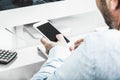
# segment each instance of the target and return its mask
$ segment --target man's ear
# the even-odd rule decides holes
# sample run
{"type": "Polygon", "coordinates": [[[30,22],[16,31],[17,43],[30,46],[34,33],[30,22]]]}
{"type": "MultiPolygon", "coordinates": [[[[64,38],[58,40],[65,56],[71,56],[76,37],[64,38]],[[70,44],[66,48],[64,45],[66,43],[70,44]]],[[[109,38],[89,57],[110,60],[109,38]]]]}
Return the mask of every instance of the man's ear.
{"type": "Polygon", "coordinates": [[[117,0],[110,0],[110,6],[111,10],[116,10],[117,9],[119,5],[119,1],[117,0]]]}

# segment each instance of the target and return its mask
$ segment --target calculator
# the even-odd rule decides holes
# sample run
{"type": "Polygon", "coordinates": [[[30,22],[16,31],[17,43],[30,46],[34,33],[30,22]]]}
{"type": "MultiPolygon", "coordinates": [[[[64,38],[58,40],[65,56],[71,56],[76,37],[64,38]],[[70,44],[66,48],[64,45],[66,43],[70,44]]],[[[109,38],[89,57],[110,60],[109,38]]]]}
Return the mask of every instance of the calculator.
{"type": "Polygon", "coordinates": [[[7,64],[13,60],[17,55],[17,52],[13,51],[0,49],[0,64],[7,64]]]}

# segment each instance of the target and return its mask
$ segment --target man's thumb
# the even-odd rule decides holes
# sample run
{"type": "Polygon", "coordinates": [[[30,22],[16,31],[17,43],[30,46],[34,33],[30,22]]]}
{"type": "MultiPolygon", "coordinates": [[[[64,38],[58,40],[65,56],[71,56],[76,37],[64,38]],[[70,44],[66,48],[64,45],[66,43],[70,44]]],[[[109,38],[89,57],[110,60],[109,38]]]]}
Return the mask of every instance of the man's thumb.
{"type": "Polygon", "coordinates": [[[64,38],[62,34],[57,34],[59,35],[56,35],[57,40],[60,41],[64,41],[64,38]]]}

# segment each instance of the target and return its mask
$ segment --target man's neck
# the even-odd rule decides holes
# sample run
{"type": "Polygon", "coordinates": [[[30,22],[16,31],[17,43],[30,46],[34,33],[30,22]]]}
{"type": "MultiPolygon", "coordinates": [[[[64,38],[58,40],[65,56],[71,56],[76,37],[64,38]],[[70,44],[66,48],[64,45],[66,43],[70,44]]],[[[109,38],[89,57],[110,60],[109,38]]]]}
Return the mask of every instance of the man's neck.
{"type": "Polygon", "coordinates": [[[117,22],[118,26],[119,31],[120,29],[120,11],[119,9],[118,16],[118,24],[117,22]]]}

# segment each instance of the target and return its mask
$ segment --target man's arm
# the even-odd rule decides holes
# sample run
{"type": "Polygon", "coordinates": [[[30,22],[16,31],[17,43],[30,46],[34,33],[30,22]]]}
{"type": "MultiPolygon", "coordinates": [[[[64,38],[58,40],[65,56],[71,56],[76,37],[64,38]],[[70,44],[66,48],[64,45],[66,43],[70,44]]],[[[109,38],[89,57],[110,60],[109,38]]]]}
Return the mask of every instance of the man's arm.
{"type": "MultiPolygon", "coordinates": [[[[86,44],[84,44],[80,47],[82,48],[76,49],[77,50],[73,51],[72,56],[68,57],[70,54],[71,56],[71,53],[69,49],[70,48],[68,48],[64,46],[56,46],[51,49],[49,53],[50,53],[49,56],[48,60],[46,62],[42,67],[38,73],[34,75],[35,76],[31,79],[34,80],[50,80],[48,79],[53,80],[61,80],[65,79],[63,80],[77,79],[81,79],[81,80],[85,78],[87,76],[93,71],[89,70],[91,69],[90,61],[88,56],[90,55],[86,53],[88,53],[86,47],[87,49],[86,44]],[[74,74],[76,74],[76,77],[74,77],[74,74]],[[88,75],[83,75],[86,74],[88,75]],[[69,59],[66,59],[67,58],[69,59]],[[86,66],[87,65],[89,66],[86,66]],[[70,75],[72,76],[69,76],[70,75]]],[[[43,44],[47,47],[46,45],[47,44],[43,42],[43,44]]],[[[63,40],[61,39],[59,38],[59,40],[63,40]]]]}
{"type": "Polygon", "coordinates": [[[44,64],[38,73],[34,75],[35,76],[31,79],[34,80],[39,80],[37,79],[43,80],[47,78],[48,78],[48,76],[55,72],[56,68],[59,68],[67,57],[71,54],[71,53],[68,46],[66,45],[66,41],[65,41],[63,36],[61,35],[57,35],[59,36],[56,36],[58,40],[58,42],[52,42],[44,38],[41,39],[41,41],[45,47],[46,49],[46,53],[49,53],[49,55],[48,59],[44,64]]]}
{"type": "Polygon", "coordinates": [[[49,58],[48,59],[41,68],[39,72],[36,73],[32,79],[33,80],[41,80],[48,79],[48,77],[56,71],[56,68],[58,68],[62,65],[65,60],[71,53],[68,48],[67,48],[64,46],[56,46],[50,50],[49,54],[49,58]]]}
{"type": "Polygon", "coordinates": [[[87,80],[92,78],[94,74],[92,74],[93,70],[92,68],[95,67],[92,64],[92,60],[90,59],[92,55],[90,54],[88,53],[90,53],[87,46],[86,47],[86,42],[82,42],[84,43],[82,44],[76,49],[72,53],[72,55],[70,52],[68,48],[61,46],[56,46],[50,50],[50,54],[48,59],[46,63],[45,63],[37,74],[36,73],[32,79],[33,80],[87,80]]]}

